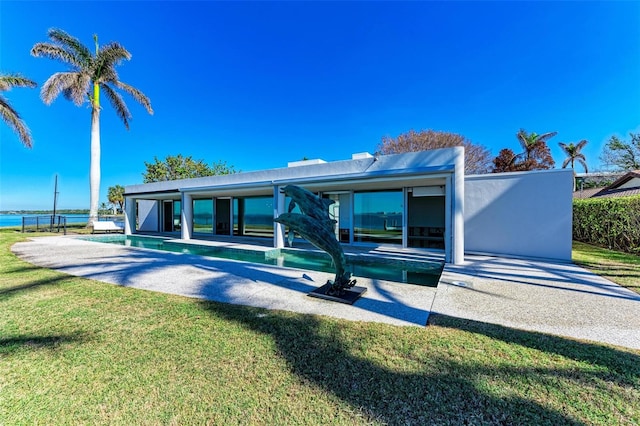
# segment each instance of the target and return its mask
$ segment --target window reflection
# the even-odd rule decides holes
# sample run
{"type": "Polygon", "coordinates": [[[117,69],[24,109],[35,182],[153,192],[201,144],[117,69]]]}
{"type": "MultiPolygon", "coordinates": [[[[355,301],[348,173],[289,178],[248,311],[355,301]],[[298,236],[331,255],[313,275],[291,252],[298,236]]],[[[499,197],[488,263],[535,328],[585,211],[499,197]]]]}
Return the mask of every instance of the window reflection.
{"type": "Polygon", "coordinates": [[[197,199],[193,201],[193,231],[199,233],[213,233],[213,199],[197,199]]]}
{"type": "Polygon", "coordinates": [[[402,244],[403,195],[402,190],[395,190],[391,191],[359,192],[354,193],[354,241],[359,242],[365,242],[395,244],[402,244]]]}
{"type": "Polygon", "coordinates": [[[262,237],[273,237],[273,197],[269,196],[263,197],[256,197],[238,198],[234,199],[234,235],[262,237]]]}
{"type": "Polygon", "coordinates": [[[173,204],[173,231],[177,231],[181,230],[181,201],[174,201],[173,204]]]}

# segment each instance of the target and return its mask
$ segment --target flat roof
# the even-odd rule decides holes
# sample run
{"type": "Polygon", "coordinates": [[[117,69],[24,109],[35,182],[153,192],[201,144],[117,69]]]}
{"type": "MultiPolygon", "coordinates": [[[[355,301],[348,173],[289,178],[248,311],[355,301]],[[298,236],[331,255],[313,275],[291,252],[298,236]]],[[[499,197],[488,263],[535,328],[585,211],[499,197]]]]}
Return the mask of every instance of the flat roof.
{"type": "MultiPolygon", "coordinates": [[[[193,193],[230,192],[249,193],[261,189],[265,191],[276,185],[284,185],[292,183],[313,186],[325,186],[330,183],[340,186],[352,185],[366,181],[377,184],[380,189],[385,189],[383,184],[402,181],[404,186],[424,184],[424,179],[441,179],[454,172],[456,157],[464,154],[464,149],[460,147],[408,153],[351,159],[325,163],[313,163],[291,167],[187,179],[126,186],[124,196],[143,196],[156,198],[173,194],[174,196],[184,192],[193,193]]],[[[433,185],[441,182],[432,182],[433,185]]]]}

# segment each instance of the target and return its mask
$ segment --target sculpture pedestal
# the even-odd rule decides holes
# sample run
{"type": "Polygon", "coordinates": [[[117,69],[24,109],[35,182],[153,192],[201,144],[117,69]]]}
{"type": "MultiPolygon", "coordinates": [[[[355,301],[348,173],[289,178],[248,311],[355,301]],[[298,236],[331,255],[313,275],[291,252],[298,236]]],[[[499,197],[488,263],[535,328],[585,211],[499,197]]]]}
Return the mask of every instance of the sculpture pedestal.
{"type": "Polygon", "coordinates": [[[328,283],[308,293],[308,297],[309,296],[351,305],[367,291],[366,287],[355,286],[349,289],[345,290],[344,294],[340,296],[335,295],[331,295],[325,294],[332,285],[328,283]]]}

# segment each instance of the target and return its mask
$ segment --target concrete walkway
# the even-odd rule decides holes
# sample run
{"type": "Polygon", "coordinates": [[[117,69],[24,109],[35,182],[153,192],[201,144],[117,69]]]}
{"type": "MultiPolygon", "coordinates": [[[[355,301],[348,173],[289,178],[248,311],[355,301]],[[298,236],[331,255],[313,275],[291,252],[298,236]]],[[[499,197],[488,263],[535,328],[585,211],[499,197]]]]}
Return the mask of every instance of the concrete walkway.
{"type": "MultiPolygon", "coordinates": [[[[307,293],[332,278],[330,274],[190,255],[131,248],[122,246],[84,241],[71,237],[40,237],[12,246],[13,253],[33,264],[71,274],[119,285],[227,303],[329,316],[356,321],[370,321],[401,325],[425,325],[431,312],[516,328],[640,349],[640,296],[572,264],[562,264],[481,256],[466,256],[467,262],[463,266],[447,265],[437,288],[358,278],[358,286],[366,287],[368,292],[352,306],[309,297],[307,293]]],[[[225,243],[237,247],[242,245],[225,243]]]]}

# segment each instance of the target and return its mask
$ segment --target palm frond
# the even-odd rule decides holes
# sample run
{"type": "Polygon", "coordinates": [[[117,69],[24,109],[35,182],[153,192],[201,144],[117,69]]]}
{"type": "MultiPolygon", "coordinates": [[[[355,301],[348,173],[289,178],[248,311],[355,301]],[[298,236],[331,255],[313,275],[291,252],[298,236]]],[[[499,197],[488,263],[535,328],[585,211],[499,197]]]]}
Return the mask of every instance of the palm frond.
{"type": "Polygon", "coordinates": [[[73,101],[78,107],[86,100],[85,95],[88,90],[90,81],[86,74],[75,72],[59,72],[52,75],[43,85],[41,91],[41,98],[45,104],[50,105],[60,93],[64,93],[65,98],[73,101]]]}
{"type": "Polygon", "coordinates": [[[97,59],[91,72],[92,77],[93,81],[100,84],[104,83],[109,84],[114,84],[119,81],[119,76],[114,66],[110,65],[104,61],[97,59]]]}
{"type": "Polygon", "coordinates": [[[20,117],[18,113],[8,102],[4,97],[0,96],[0,115],[5,123],[17,133],[20,140],[26,147],[31,148],[32,146],[32,141],[30,131],[20,117]]]}
{"type": "Polygon", "coordinates": [[[119,80],[115,67],[123,62],[122,61],[130,59],[131,55],[126,49],[117,43],[113,42],[108,45],[103,46],[99,51],[95,58],[94,67],[92,71],[94,81],[114,83],[119,80]]]}
{"type": "Polygon", "coordinates": [[[562,165],[562,168],[566,168],[566,167],[570,162],[571,164],[572,159],[571,157],[567,157],[564,161],[562,165]]]}
{"type": "Polygon", "coordinates": [[[129,130],[129,118],[131,118],[131,115],[121,95],[114,90],[107,84],[101,84],[100,86],[103,90],[117,114],[123,122],[127,130],[129,130]]]}
{"type": "Polygon", "coordinates": [[[523,149],[527,148],[529,144],[530,137],[524,129],[520,129],[516,135],[516,137],[520,143],[523,149]]]}
{"type": "Polygon", "coordinates": [[[77,70],[81,69],[82,65],[73,54],[62,47],[51,43],[36,43],[31,50],[31,55],[35,57],[45,57],[47,58],[61,61],[70,65],[77,70]]]}
{"type": "Polygon", "coordinates": [[[48,30],[48,35],[51,40],[58,43],[77,59],[80,64],[89,64],[93,57],[92,52],[76,38],[70,35],[61,29],[52,28],[48,30]]]}
{"type": "Polygon", "coordinates": [[[126,60],[130,60],[132,56],[123,46],[116,42],[111,42],[110,44],[104,45],[100,48],[98,52],[97,57],[104,58],[107,63],[114,65],[119,65],[122,61],[126,60]]]}
{"type": "Polygon", "coordinates": [[[74,77],[74,81],[72,85],[63,90],[63,96],[68,100],[72,101],[75,105],[79,106],[87,100],[91,99],[88,93],[91,84],[91,80],[89,75],[81,73],[75,73],[74,77]]]}
{"type": "Polygon", "coordinates": [[[38,86],[35,82],[18,74],[4,74],[0,76],[0,91],[5,91],[9,90],[13,87],[30,87],[32,88],[38,86]]]}
{"type": "Polygon", "coordinates": [[[562,142],[559,142],[559,145],[560,147],[563,151],[565,153],[568,155],[569,155],[569,146],[573,144],[570,144],[568,145],[562,142]]]}
{"type": "Polygon", "coordinates": [[[579,152],[588,142],[589,141],[582,139],[576,146],[576,151],[579,152]]]}
{"type": "Polygon", "coordinates": [[[515,154],[514,154],[509,163],[510,165],[514,165],[516,162],[520,162],[526,160],[527,157],[526,152],[525,153],[515,154]]]}
{"type": "Polygon", "coordinates": [[[584,158],[585,157],[581,158],[576,157],[576,160],[584,167],[585,173],[588,173],[588,170],[586,162],[584,158]]]}
{"type": "Polygon", "coordinates": [[[150,99],[142,92],[136,88],[125,83],[120,81],[115,83],[117,87],[123,90],[128,93],[139,103],[147,110],[149,114],[153,114],[153,110],[151,106],[150,99]]]}
{"type": "Polygon", "coordinates": [[[558,132],[554,131],[555,132],[548,132],[540,135],[536,135],[536,143],[541,142],[546,142],[551,138],[557,135],[558,132]]]}

